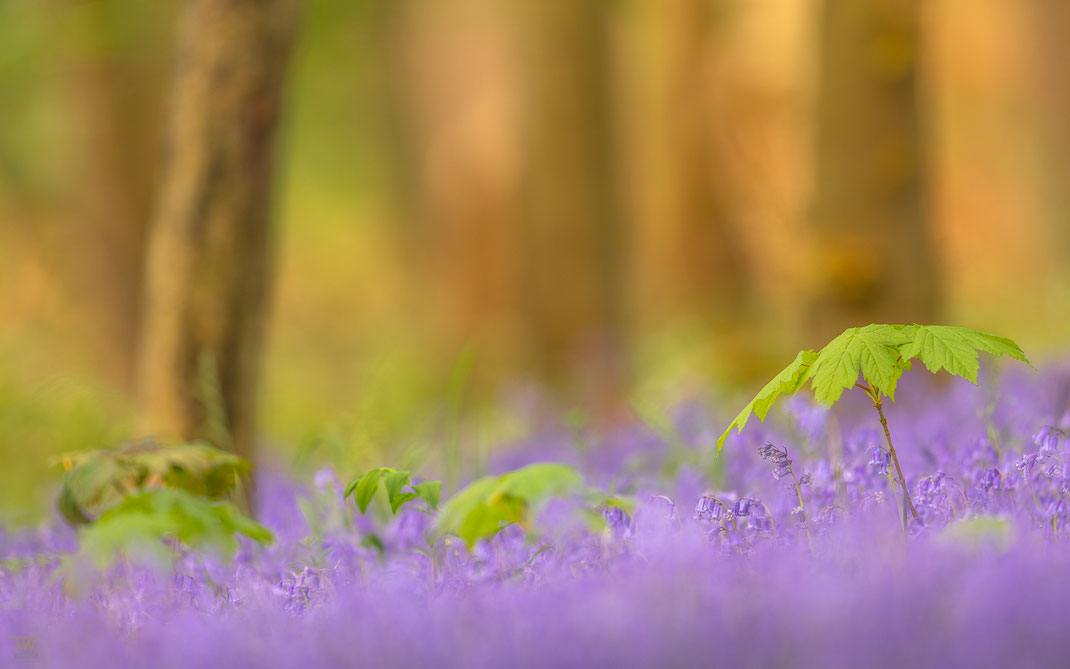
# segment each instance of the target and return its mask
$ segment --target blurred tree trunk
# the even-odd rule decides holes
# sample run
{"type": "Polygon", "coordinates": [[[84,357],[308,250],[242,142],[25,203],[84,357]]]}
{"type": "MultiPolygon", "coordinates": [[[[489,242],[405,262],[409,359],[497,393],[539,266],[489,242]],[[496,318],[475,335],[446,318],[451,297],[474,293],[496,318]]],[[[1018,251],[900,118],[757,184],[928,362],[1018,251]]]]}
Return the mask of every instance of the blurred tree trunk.
{"type": "Polygon", "coordinates": [[[526,324],[536,366],[545,380],[575,392],[588,405],[609,413],[624,392],[623,329],[621,264],[622,224],[616,208],[612,147],[613,126],[611,84],[610,3],[602,0],[544,0],[528,4],[525,26],[529,28],[526,82],[530,88],[524,109],[525,169],[523,176],[524,219],[521,236],[521,282],[526,324]]]}
{"type": "Polygon", "coordinates": [[[64,92],[73,125],[70,168],[71,197],[64,215],[59,266],[68,267],[65,278],[80,328],[103,378],[132,393],[140,319],[142,276],[147,223],[150,213],[162,91],[159,78],[167,57],[150,41],[164,22],[156,21],[117,26],[118,7],[107,0],[59,0],[55,9],[76,14],[76,31],[63,51],[64,92]]]}
{"type": "Polygon", "coordinates": [[[298,16],[299,0],[188,0],[181,26],[160,187],[160,200],[150,233],[147,296],[139,374],[144,412],[144,430],[167,437],[204,438],[250,457],[254,446],[259,365],[270,264],[270,218],[276,129],[285,75],[298,16]]]}
{"type": "Polygon", "coordinates": [[[499,368],[508,355],[503,344],[511,339],[510,322],[515,316],[515,227],[509,224],[518,217],[515,102],[512,84],[517,78],[506,14],[499,0],[387,0],[383,22],[390,83],[383,97],[389,101],[398,201],[414,287],[413,307],[429,316],[429,326],[448,359],[467,346],[473,346],[486,367],[499,368]]]}
{"type": "Polygon", "coordinates": [[[139,327],[140,294],[146,223],[150,209],[147,195],[152,192],[140,177],[148,172],[136,172],[139,162],[129,155],[137,145],[136,128],[117,107],[117,100],[122,98],[116,84],[125,78],[114,63],[97,62],[85,64],[67,94],[78,117],[78,141],[74,157],[81,166],[75,185],[74,207],[69,220],[70,235],[63,238],[73,247],[64,256],[73,259],[72,292],[78,294],[77,310],[102,373],[121,387],[132,390],[136,346],[139,327]]]}
{"type": "Polygon", "coordinates": [[[719,168],[711,130],[717,121],[711,108],[710,34],[716,17],[710,0],[667,0],[659,7],[664,16],[660,45],[660,76],[658,96],[658,117],[655,125],[658,164],[664,167],[645,177],[660,184],[662,195],[650,241],[656,254],[655,271],[649,273],[646,290],[652,294],[651,303],[659,313],[672,317],[708,321],[731,315],[743,301],[745,269],[740,241],[731,227],[724,194],[719,190],[719,168]]]}
{"type": "Polygon", "coordinates": [[[1051,238],[1055,247],[1054,257],[1061,259],[1062,279],[1070,287],[1070,264],[1064,260],[1070,256],[1070,188],[1067,184],[1067,175],[1070,171],[1070,76],[1067,66],[1070,59],[1070,4],[1064,0],[1039,0],[1029,6],[1035,26],[1031,42],[1036,45],[1037,61],[1040,67],[1041,114],[1040,125],[1043,169],[1042,186],[1046,192],[1046,215],[1051,238]]]}
{"type": "Polygon", "coordinates": [[[824,0],[820,26],[820,67],[817,199],[813,219],[817,235],[817,295],[812,313],[815,337],[826,337],[848,326],[879,322],[927,322],[936,315],[939,303],[937,259],[930,233],[927,207],[924,140],[919,114],[918,67],[920,32],[918,2],[901,0],[824,0]]]}
{"type": "Polygon", "coordinates": [[[523,189],[525,216],[521,238],[522,287],[527,329],[536,363],[547,382],[574,388],[587,401],[608,408],[623,390],[622,302],[620,272],[622,225],[616,206],[612,148],[610,4],[602,0],[542,0],[527,5],[528,51],[526,55],[528,96],[524,109],[526,164],[523,189]]]}
{"type": "MultiPolygon", "coordinates": [[[[372,6],[373,33],[376,37],[375,50],[379,65],[375,98],[384,139],[388,173],[388,205],[402,255],[410,268],[418,270],[419,253],[416,205],[411,191],[419,181],[419,144],[414,136],[415,121],[412,106],[410,63],[410,50],[414,47],[410,34],[412,6],[416,0],[376,0],[372,6]]],[[[411,271],[407,277],[407,308],[416,309],[423,303],[421,284],[411,271]]]]}

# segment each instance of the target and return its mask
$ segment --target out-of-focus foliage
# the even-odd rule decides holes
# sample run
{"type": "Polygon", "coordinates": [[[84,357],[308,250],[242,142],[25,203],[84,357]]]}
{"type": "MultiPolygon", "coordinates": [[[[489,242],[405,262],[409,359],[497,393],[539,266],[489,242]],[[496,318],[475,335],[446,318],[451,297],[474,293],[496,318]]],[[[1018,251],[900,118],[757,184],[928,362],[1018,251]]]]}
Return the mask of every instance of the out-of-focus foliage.
{"type": "Polygon", "coordinates": [[[117,506],[107,511],[90,527],[81,533],[79,553],[90,558],[97,568],[105,568],[117,553],[141,546],[159,556],[166,555],[160,539],[172,536],[193,549],[217,551],[220,557],[229,559],[238,548],[237,536],[241,535],[263,544],[270,544],[273,539],[270,530],[243,515],[228,503],[212,502],[184,491],[173,489],[160,489],[144,492],[128,497],[117,506]]]}
{"type": "Polygon", "coordinates": [[[132,495],[158,488],[178,489],[213,500],[221,499],[235,492],[241,484],[241,478],[249,473],[249,463],[239,457],[202,443],[167,445],[146,441],[114,449],[62,455],[56,461],[67,469],[57,506],[71,524],[90,523],[99,514],[132,495]]]}
{"type": "Polygon", "coordinates": [[[484,477],[474,482],[450,498],[435,521],[435,527],[439,532],[457,535],[471,548],[478,540],[492,538],[502,529],[514,523],[526,529],[531,530],[532,514],[552,498],[581,494],[584,489],[583,475],[571,467],[554,463],[538,463],[498,476],[484,477]]]}
{"type": "MultiPolygon", "coordinates": [[[[527,326],[518,296],[487,280],[486,262],[456,263],[457,257],[489,260],[507,277],[525,263],[523,240],[506,234],[525,213],[523,119],[531,80],[554,73],[527,59],[517,32],[527,25],[517,3],[498,0],[420,2],[307,0],[279,139],[278,260],[262,395],[265,456],[309,473],[327,460],[350,472],[388,461],[413,471],[442,471],[451,453],[464,453],[464,475],[485,473],[489,452],[535,426],[520,364],[527,326]],[[472,386],[459,421],[444,407],[445,379],[461,349],[477,351],[472,386]],[[504,376],[508,407],[495,413],[484,409],[504,376]],[[477,301],[488,285],[498,302],[477,301]],[[492,236],[478,229],[487,219],[494,223],[492,236]]],[[[618,281],[627,299],[624,337],[633,357],[629,384],[641,391],[716,393],[735,383],[768,377],[802,337],[807,297],[828,258],[816,252],[809,219],[812,210],[817,56],[823,48],[816,1],[635,2],[603,4],[613,38],[605,69],[614,73],[607,127],[617,167],[614,204],[634,238],[622,239],[618,281]],[[735,231],[746,266],[747,303],[716,318],[704,311],[671,313],[664,288],[689,272],[667,230],[682,231],[688,219],[687,183],[712,185],[712,211],[735,231]],[[734,332],[748,318],[760,326],[734,332]]],[[[43,466],[49,455],[119,442],[131,435],[127,406],[105,382],[84,326],[102,315],[86,312],[85,282],[70,272],[81,249],[66,242],[90,214],[76,195],[96,170],[109,162],[136,176],[152,173],[156,151],[124,151],[134,140],[156,147],[171,74],[177,0],[94,0],[90,2],[0,1],[0,258],[9,281],[0,310],[0,516],[30,522],[47,514],[56,479],[43,466]],[[107,138],[100,129],[119,120],[121,155],[105,158],[76,137],[107,138]]],[[[1043,189],[1060,192],[1066,152],[1053,139],[1066,123],[1053,99],[1064,89],[1047,78],[1062,45],[1032,23],[1048,4],[982,0],[930,6],[921,52],[898,40],[879,65],[913,64],[923,76],[924,162],[946,319],[996,331],[1013,323],[1022,343],[1039,354],[1067,337],[1064,227],[1050,224],[1066,213],[1043,189]]],[[[893,150],[872,153],[892,179],[915,158],[893,150]]],[[[878,264],[847,247],[847,274],[864,279],[878,264]]],[[[132,191],[118,181],[99,197],[120,200],[132,191]]],[[[152,201],[151,179],[143,179],[139,199],[152,201]]]]}
{"type": "Polygon", "coordinates": [[[987,548],[993,548],[1004,550],[1010,545],[1014,537],[1014,525],[1006,518],[985,516],[965,519],[950,524],[941,532],[941,537],[950,542],[976,549],[987,548]]]}
{"type": "Polygon", "coordinates": [[[78,552],[67,558],[62,573],[69,591],[84,591],[85,568],[90,567],[99,571],[108,569],[117,560],[126,558],[159,566],[172,565],[180,546],[213,554],[220,559],[229,560],[239,547],[238,536],[244,536],[261,544],[270,544],[274,537],[269,529],[245,516],[229,503],[212,501],[178,488],[160,488],[153,490],[144,490],[130,495],[101,514],[94,523],[80,532],[78,552]],[[168,540],[176,542],[169,546],[168,540]]]}
{"type": "Polygon", "coordinates": [[[425,503],[428,512],[437,510],[442,488],[442,481],[425,481],[413,484],[408,471],[383,467],[370,470],[354,480],[346,487],[343,498],[347,498],[352,495],[361,513],[365,513],[374,496],[381,488],[385,491],[392,513],[396,514],[399,509],[408,502],[419,499],[425,503]]]}
{"type": "Polygon", "coordinates": [[[96,574],[123,558],[159,566],[172,565],[180,548],[206,552],[227,561],[238,548],[238,534],[263,544],[272,542],[271,531],[241,513],[226,499],[241,490],[242,479],[250,473],[248,461],[203,443],[164,445],[150,440],[113,449],[66,454],[54,459],[67,470],[57,505],[69,523],[80,526],[77,552],[67,558],[60,572],[69,593],[84,593],[96,574]]]}
{"type": "Polygon", "coordinates": [[[43,368],[34,354],[17,361],[12,357],[0,356],[0,449],[6,465],[0,469],[0,517],[22,523],[39,520],[53,505],[58,477],[49,460],[65,452],[77,451],[120,442],[129,435],[129,412],[123,400],[99,385],[83,378],[53,373],[42,378],[34,375],[43,368]]]}

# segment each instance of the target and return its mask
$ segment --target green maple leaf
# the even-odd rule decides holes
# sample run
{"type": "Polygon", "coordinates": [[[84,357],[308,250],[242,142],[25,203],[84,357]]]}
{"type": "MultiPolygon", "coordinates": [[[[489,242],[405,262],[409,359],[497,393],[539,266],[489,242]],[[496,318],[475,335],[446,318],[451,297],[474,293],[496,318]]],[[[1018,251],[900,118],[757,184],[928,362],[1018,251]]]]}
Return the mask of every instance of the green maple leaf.
{"type": "Polygon", "coordinates": [[[1019,346],[1010,339],[959,327],[910,325],[903,328],[903,332],[910,337],[910,342],[900,348],[900,352],[904,360],[918,358],[932,374],[943,369],[955,375],[960,376],[976,384],[979,367],[978,357],[980,352],[1008,356],[1031,365],[1019,346]]]}
{"type": "Polygon", "coordinates": [[[807,380],[811,371],[813,363],[819,355],[810,349],[799,352],[793,362],[784,369],[760,390],[753,400],[745,406],[718,440],[718,450],[722,447],[724,441],[733,427],[741,431],[748,421],[751,414],[757,415],[762,422],[777,398],[782,394],[790,394],[796,392],[807,380]]]}
{"type": "Polygon", "coordinates": [[[897,383],[903,372],[910,369],[912,359],[919,359],[930,372],[936,373],[942,369],[977,384],[978,358],[981,352],[1008,356],[1031,365],[1019,346],[1010,339],[965,328],[945,326],[870,324],[866,326],[849,328],[832,340],[819,352],[801,351],[790,365],[773,378],[735,418],[718,440],[718,451],[733,428],[741,431],[752,413],[763,421],[778,397],[784,394],[794,394],[809,382],[818,402],[828,408],[839,400],[845,390],[856,384],[861,376],[875,400],[884,396],[894,401],[897,383]]]}
{"type": "Polygon", "coordinates": [[[825,406],[831,406],[841,397],[843,392],[858,382],[859,374],[872,384],[874,388],[893,399],[896,385],[906,366],[900,363],[899,346],[909,343],[909,337],[896,326],[875,324],[859,328],[849,328],[826,345],[821,351],[810,372],[811,386],[819,403],[825,406]]]}

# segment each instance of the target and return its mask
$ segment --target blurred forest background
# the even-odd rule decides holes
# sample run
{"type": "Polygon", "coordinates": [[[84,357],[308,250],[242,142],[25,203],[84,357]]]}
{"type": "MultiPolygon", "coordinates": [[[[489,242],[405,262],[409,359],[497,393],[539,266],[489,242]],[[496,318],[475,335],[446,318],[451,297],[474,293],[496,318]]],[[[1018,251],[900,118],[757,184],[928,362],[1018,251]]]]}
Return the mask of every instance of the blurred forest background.
{"type": "Polygon", "coordinates": [[[44,513],[59,473],[45,466],[50,454],[111,445],[138,434],[139,359],[163,356],[146,331],[146,311],[163,309],[148,292],[177,275],[164,244],[150,252],[151,229],[176,203],[176,157],[231,141],[183,136],[182,115],[205,106],[227,115],[230,89],[198,84],[188,70],[228,49],[258,48],[248,90],[279,89],[277,128],[268,101],[241,111],[268,138],[266,156],[237,169],[223,160],[204,176],[274,227],[260,261],[234,255],[224,274],[269,277],[263,299],[262,371],[236,384],[237,392],[258,397],[260,457],[298,466],[407,464],[451,447],[477,452],[525,431],[548,414],[610,425],[645,400],[665,407],[697,395],[726,397],[847,326],[875,322],[945,322],[1011,335],[1038,359],[1065,351],[1070,322],[1070,4],[1061,0],[278,0],[241,4],[268,13],[261,32],[210,27],[217,0],[0,0],[0,455],[0,516],[30,519],[44,513]]]}

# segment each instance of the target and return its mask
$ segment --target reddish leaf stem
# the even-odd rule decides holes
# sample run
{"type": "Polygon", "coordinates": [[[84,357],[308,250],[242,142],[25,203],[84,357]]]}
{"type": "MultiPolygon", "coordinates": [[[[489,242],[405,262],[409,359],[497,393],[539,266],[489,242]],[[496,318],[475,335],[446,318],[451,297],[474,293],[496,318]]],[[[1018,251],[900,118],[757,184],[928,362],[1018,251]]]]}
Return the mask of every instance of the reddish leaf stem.
{"type": "MultiPolygon", "coordinates": [[[[919,522],[919,518],[910,496],[905,477],[902,471],[890,434],[886,418],[882,410],[883,399],[878,392],[870,387],[867,390],[873,400],[873,405],[877,410],[884,432],[895,467],[902,490],[905,505],[909,510],[912,517],[915,522],[919,522]]],[[[904,530],[907,524],[905,516],[904,517],[904,530]]]]}

